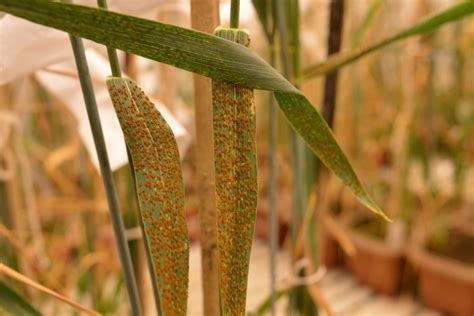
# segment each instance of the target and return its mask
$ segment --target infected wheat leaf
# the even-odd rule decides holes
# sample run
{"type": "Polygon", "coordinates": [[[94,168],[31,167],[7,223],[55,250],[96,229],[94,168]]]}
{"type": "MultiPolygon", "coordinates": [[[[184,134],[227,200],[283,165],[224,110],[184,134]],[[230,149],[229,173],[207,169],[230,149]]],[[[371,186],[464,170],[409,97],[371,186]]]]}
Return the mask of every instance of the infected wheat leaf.
{"type": "MultiPolygon", "coordinates": [[[[369,196],[337,142],[333,134],[317,110],[302,93],[251,50],[245,47],[212,35],[162,23],[102,10],[74,5],[59,4],[42,0],[0,0],[0,9],[40,24],[60,29],[72,34],[132,53],[162,62],[218,80],[234,83],[247,88],[273,91],[283,112],[293,127],[328,168],[335,173],[363,204],[382,217],[386,217],[376,203],[369,196]]],[[[419,34],[434,30],[444,24],[455,21],[474,13],[474,1],[463,1],[433,16],[415,27],[416,31],[409,34],[419,34]]]]}
{"type": "Polygon", "coordinates": [[[132,156],[136,176],[141,216],[145,232],[145,239],[150,251],[160,297],[160,302],[163,315],[185,315],[187,303],[189,259],[189,241],[184,210],[184,195],[180,159],[177,145],[171,129],[152,103],[135,83],[129,79],[110,77],[107,81],[108,88],[128,146],[132,156]]]}
{"type": "MultiPolygon", "coordinates": [[[[257,185],[255,104],[253,90],[222,81],[214,80],[212,89],[213,107],[213,126],[217,208],[218,235],[219,281],[222,311],[222,315],[245,315],[248,270],[255,223],[257,202],[257,185]]],[[[214,35],[248,46],[249,40],[248,33],[241,30],[218,28],[214,35]]]]}

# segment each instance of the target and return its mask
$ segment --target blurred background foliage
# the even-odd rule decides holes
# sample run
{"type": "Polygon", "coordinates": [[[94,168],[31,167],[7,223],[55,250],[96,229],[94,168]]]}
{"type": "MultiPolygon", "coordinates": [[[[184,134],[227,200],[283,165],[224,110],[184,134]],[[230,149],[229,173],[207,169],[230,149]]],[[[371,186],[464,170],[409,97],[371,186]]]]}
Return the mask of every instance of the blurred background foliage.
{"type": "MultiPolygon", "coordinates": [[[[334,128],[337,139],[376,201],[395,219],[400,219],[410,227],[432,221],[440,227],[434,240],[435,248],[447,242],[444,226],[448,217],[473,217],[474,195],[474,49],[474,20],[469,18],[446,26],[434,33],[401,41],[372,54],[340,70],[334,128]]],[[[33,75],[0,86],[0,261],[33,279],[102,313],[125,315],[128,309],[126,294],[113,239],[113,232],[107,212],[107,205],[99,174],[92,164],[78,133],[76,119],[60,101],[44,90],[33,75]]],[[[419,21],[422,17],[453,4],[455,0],[383,1],[346,1],[341,51],[346,51],[373,43],[419,21]]],[[[126,58],[127,72],[141,84],[149,94],[162,101],[186,128],[193,135],[193,93],[190,73],[129,55],[126,58]]],[[[300,2],[301,31],[300,36],[302,68],[324,61],[326,56],[328,1],[318,0],[300,2]]],[[[135,270],[143,300],[152,298],[140,236],[128,167],[121,167],[115,174],[135,270]]],[[[265,92],[257,91],[259,199],[256,239],[268,242],[269,201],[268,196],[269,161],[268,144],[268,98],[265,92]]],[[[290,249],[286,239],[291,222],[293,173],[291,165],[292,153],[285,120],[280,114],[278,156],[278,205],[280,239],[283,251],[290,249]]],[[[191,240],[196,248],[199,237],[198,206],[195,159],[198,154],[192,142],[183,159],[186,207],[191,240]]],[[[250,30],[253,50],[270,59],[267,42],[250,1],[242,1],[241,26],[250,30]]],[[[28,296],[31,302],[47,315],[73,314],[71,308],[9,279],[10,284],[28,296]]],[[[182,1],[176,3],[166,2],[156,15],[156,19],[189,27],[188,2],[182,1]]],[[[339,183],[330,181],[330,209],[338,213],[357,208],[355,199],[339,183]]],[[[318,77],[304,82],[301,88],[313,104],[322,104],[323,78],[318,77]]],[[[266,296],[252,287],[260,280],[249,280],[249,309],[253,310],[266,296]]],[[[190,316],[201,302],[193,293],[202,289],[191,280],[189,310],[190,316]]],[[[222,23],[226,24],[227,2],[222,1],[222,23]]],[[[199,269],[191,266],[191,274],[199,274],[199,269]]],[[[268,278],[264,267],[261,278],[268,278]]]]}

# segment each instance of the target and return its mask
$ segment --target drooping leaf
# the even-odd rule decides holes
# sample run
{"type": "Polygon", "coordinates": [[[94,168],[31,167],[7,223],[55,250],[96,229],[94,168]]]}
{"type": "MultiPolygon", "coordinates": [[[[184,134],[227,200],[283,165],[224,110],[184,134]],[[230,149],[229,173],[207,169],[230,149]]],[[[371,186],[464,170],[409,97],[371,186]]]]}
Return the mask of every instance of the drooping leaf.
{"type": "Polygon", "coordinates": [[[189,242],[184,209],[184,193],[180,161],[178,149],[172,130],[152,103],[135,83],[128,79],[113,77],[109,77],[107,84],[127,145],[131,152],[136,178],[140,209],[140,214],[144,227],[146,240],[151,257],[160,297],[161,308],[163,315],[186,315],[188,290],[189,248],[189,242]]]}
{"type": "Polygon", "coordinates": [[[323,75],[343,66],[353,62],[366,55],[382,48],[390,44],[412,36],[425,34],[431,32],[448,23],[457,21],[474,13],[474,0],[466,0],[449,7],[449,8],[436,13],[426,18],[412,26],[394,35],[380,41],[370,46],[338,54],[328,58],[325,62],[315,65],[307,67],[303,72],[303,76],[302,80],[306,80],[316,76],[323,75]]]}
{"type": "Polygon", "coordinates": [[[42,315],[41,313],[28,303],[28,301],[15,291],[8,286],[4,282],[0,281],[0,314],[7,316],[15,316],[19,315],[26,316],[38,316],[42,315]]]}
{"type": "Polygon", "coordinates": [[[384,214],[368,195],[336,141],[330,129],[313,105],[308,101],[304,95],[255,53],[241,45],[204,33],[166,24],[93,8],[62,4],[41,0],[0,0],[0,10],[22,17],[34,22],[59,29],[80,37],[86,38],[103,44],[165,63],[215,79],[236,84],[247,88],[273,91],[283,112],[295,129],[327,167],[340,177],[357,198],[373,211],[386,218],[384,214]]]}
{"type": "MultiPolygon", "coordinates": [[[[214,155],[215,165],[216,197],[217,213],[217,237],[219,268],[219,284],[222,315],[245,315],[246,305],[247,282],[251,249],[256,218],[258,192],[257,187],[256,134],[255,100],[253,90],[217,80],[213,80],[212,86],[214,155]]],[[[220,27],[214,32],[218,36],[247,46],[250,40],[248,33],[241,30],[224,28],[220,27]]]]}

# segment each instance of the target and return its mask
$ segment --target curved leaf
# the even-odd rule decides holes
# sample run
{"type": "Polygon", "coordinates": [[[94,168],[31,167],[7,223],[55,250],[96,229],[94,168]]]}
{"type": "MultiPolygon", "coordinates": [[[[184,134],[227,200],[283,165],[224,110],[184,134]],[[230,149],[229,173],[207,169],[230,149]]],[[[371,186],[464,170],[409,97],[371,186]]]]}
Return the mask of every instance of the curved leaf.
{"type": "Polygon", "coordinates": [[[189,242],[184,209],[184,193],[180,161],[178,149],[172,130],[153,104],[133,81],[123,78],[109,77],[107,84],[128,147],[131,153],[136,176],[141,218],[144,226],[145,238],[150,252],[160,297],[160,302],[163,315],[185,315],[187,303],[189,259],[189,242]]]}
{"type": "Polygon", "coordinates": [[[97,9],[73,5],[59,4],[42,0],[0,0],[0,9],[10,13],[37,23],[56,28],[81,37],[165,63],[215,79],[236,84],[248,88],[274,91],[281,108],[292,125],[327,167],[340,177],[357,198],[373,211],[386,218],[378,206],[371,200],[336,141],[330,129],[313,105],[308,101],[304,95],[255,53],[241,45],[204,33],[157,22],[97,9]]]}
{"type": "Polygon", "coordinates": [[[303,76],[302,80],[307,80],[313,77],[325,74],[335,70],[338,68],[353,62],[368,54],[395,42],[412,36],[425,34],[433,31],[445,24],[459,20],[474,13],[474,0],[466,0],[468,1],[463,1],[445,10],[436,13],[426,18],[420,22],[390,37],[380,41],[375,44],[368,47],[358,49],[335,55],[329,58],[324,62],[319,64],[307,67],[303,72],[303,76]]]}

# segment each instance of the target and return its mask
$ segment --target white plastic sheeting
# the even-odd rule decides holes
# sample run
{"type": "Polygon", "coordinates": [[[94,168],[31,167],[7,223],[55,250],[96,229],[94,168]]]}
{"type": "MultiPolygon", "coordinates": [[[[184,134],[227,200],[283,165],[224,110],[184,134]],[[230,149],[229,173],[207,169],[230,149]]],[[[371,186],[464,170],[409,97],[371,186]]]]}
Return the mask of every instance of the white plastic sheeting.
{"type": "MultiPolygon", "coordinates": [[[[34,74],[40,84],[49,92],[63,102],[74,115],[78,121],[79,133],[90,155],[92,162],[99,171],[98,161],[90,128],[69,40],[66,33],[28,22],[10,15],[5,15],[0,21],[0,85],[34,74]]],[[[127,163],[125,142],[105,84],[105,79],[110,73],[108,61],[98,51],[105,51],[101,45],[85,40],[86,53],[92,78],[111,166],[114,171],[127,163]]],[[[158,5],[170,4],[170,1],[158,0],[154,1],[146,0],[131,1],[121,0],[109,0],[109,6],[111,10],[144,17],[156,17],[158,5]]],[[[185,129],[162,104],[155,102],[155,106],[162,114],[172,129],[176,137],[181,156],[182,158],[190,142],[190,136],[185,129]]],[[[76,1],[79,4],[95,6],[97,1],[76,1]]]]}
{"type": "MultiPolygon", "coordinates": [[[[74,60],[68,60],[66,61],[49,67],[45,70],[36,71],[35,75],[38,80],[48,92],[60,99],[76,117],[79,123],[79,133],[89,153],[93,163],[98,169],[98,163],[91,131],[89,125],[88,119],[78,78],[57,73],[75,73],[75,67],[74,60]]],[[[86,55],[89,65],[90,73],[94,83],[94,88],[108,153],[112,169],[114,170],[124,165],[127,161],[126,149],[122,132],[108,93],[104,80],[110,73],[108,62],[100,55],[92,49],[86,49],[86,55]]],[[[177,140],[182,158],[189,143],[189,136],[183,126],[178,122],[164,105],[155,101],[155,106],[161,113],[172,129],[177,140]]]]}

